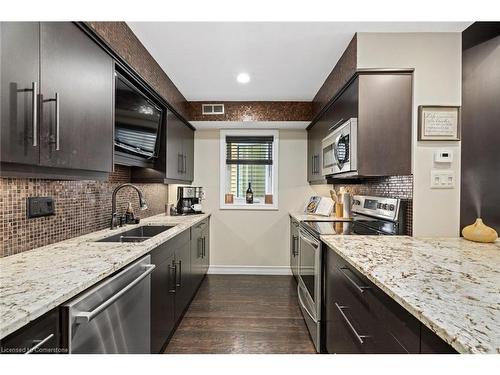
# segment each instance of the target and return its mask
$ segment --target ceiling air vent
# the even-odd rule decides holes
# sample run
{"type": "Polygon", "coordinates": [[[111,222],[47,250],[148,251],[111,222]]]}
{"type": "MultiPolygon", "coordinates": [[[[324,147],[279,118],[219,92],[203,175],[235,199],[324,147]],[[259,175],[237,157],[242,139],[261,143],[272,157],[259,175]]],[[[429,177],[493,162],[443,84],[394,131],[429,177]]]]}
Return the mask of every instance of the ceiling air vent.
{"type": "Polygon", "coordinates": [[[224,104],[202,104],[202,114],[205,115],[219,115],[224,114],[224,104]]]}

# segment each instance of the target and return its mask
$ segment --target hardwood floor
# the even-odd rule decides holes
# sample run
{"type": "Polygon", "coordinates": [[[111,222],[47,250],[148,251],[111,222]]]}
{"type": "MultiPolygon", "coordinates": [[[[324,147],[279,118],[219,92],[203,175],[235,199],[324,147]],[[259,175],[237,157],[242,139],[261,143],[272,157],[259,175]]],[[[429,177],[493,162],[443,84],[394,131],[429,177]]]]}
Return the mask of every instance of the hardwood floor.
{"type": "Polygon", "coordinates": [[[167,347],[164,353],[208,353],[212,354],[221,353],[316,353],[299,308],[297,300],[296,284],[292,276],[221,275],[207,275],[184,317],[167,347]]]}

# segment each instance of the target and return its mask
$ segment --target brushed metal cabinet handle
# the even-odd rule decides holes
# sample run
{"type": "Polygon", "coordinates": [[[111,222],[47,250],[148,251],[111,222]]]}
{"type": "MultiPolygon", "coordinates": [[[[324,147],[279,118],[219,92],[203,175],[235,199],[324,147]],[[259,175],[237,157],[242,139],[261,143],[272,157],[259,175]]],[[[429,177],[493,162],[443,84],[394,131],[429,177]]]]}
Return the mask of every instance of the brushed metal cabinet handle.
{"type": "Polygon", "coordinates": [[[32,89],[31,87],[32,95],[32,132],[33,136],[32,145],[34,147],[38,146],[38,87],[37,82],[32,82],[32,89]]]}
{"type": "MultiPolygon", "coordinates": [[[[176,287],[182,287],[182,262],[180,259],[177,263],[179,267],[178,279],[179,281],[176,280],[176,287]]],[[[177,274],[176,275],[177,277],[177,274]]]]}
{"type": "Polygon", "coordinates": [[[55,107],[56,127],[56,150],[59,151],[60,149],[60,97],[59,93],[55,92],[55,107]]]}
{"type": "Polygon", "coordinates": [[[44,102],[55,102],[55,123],[56,137],[55,142],[51,140],[51,143],[55,143],[55,150],[58,151],[60,150],[60,94],[56,92],[55,97],[50,99],[44,100],[44,102]]]}
{"type": "Polygon", "coordinates": [[[360,335],[349,320],[343,310],[350,308],[347,306],[340,306],[336,301],[334,304],[340,313],[343,319],[352,332],[355,336],[359,342],[360,344],[364,344],[364,339],[369,338],[371,337],[368,335],[360,335]]]}
{"type": "Polygon", "coordinates": [[[182,165],[183,161],[181,160],[183,160],[182,155],[181,153],[178,153],[178,157],[177,164],[178,168],[177,172],[181,174],[182,174],[182,165]]]}
{"type": "Polygon", "coordinates": [[[174,261],[171,262],[174,264],[169,264],[168,267],[169,270],[173,271],[173,276],[174,274],[173,280],[174,278],[173,286],[174,287],[167,292],[174,294],[176,293],[176,292],[177,268],[174,261]]]}
{"type": "Polygon", "coordinates": [[[343,266],[345,267],[338,267],[338,269],[344,276],[360,293],[364,293],[365,290],[371,289],[371,287],[369,286],[360,286],[344,271],[347,270],[351,272],[350,268],[343,266]]]}
{"type": "Polygon", "coordinates": [[[52,332],[51,334],[47,336],[47,337],[41,340],[33,340],[33,344],[36,344],[32,347],[26,352],[23,354],[31,354],[33,353],[47,342],[53,337],[54,337],[54,335],[52,332]]]}

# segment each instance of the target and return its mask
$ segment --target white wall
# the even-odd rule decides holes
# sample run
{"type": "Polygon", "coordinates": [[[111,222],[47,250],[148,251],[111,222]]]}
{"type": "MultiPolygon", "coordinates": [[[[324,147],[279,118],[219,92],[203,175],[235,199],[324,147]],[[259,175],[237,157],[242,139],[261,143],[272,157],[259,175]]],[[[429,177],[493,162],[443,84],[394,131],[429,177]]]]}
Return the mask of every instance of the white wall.
{"type": "Polygon", "coordinates": [[[413,133],[412,168],[414,176],[413,236],[455,236],[459,235],[460,193],[460,142],[417,142],[417,128],[418,114],[417,110],[419,105],[461,105],[461,33],[358,33],[358,68],[414,68],[413,96],[413,133]],[[433,154],[435,150],[444,147],[454,150],[454,160],[451,167],[455,173],[456,178],[455,189],[430,189],[430,170],[439,166],[433,164],[433,154]]]}
{"type": "MultiPolygon", "coordinates": [[[[211,222],[211,268],[217,267],[220,272],[226,266],[262,267],[267,272],[289,272],[289,211],[303,210],[307,198],[314,193],[307,181],[307,134],[305,130],[279,130],[279,210],[273,211],[224,210],[219,209],[219,162],[220,132],[216,129],[211,130],[196,130],[195,135],[195,178],[192,186],[203,186],[207,199],[203,203],[204,209],[212,213],[211,222]]],[[[170,186],[170,198],[176,197],[175,186],[170,186]]]]}

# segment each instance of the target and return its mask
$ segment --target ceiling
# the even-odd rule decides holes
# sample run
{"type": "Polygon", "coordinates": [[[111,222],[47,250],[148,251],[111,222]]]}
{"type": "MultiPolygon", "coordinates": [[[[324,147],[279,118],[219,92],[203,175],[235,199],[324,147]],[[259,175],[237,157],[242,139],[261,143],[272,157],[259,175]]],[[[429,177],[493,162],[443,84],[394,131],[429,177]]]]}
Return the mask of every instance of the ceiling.
{"type": "Polygon", "coordinates": [[[269,23],[247,22],[127,22],[130,27],[178,88],[189,101],[208,100],[235,101],[312,100],[344,51],[355,32],[462,32],[470,23],[464,22],[403,22],[399,23],[383,22],[333,22],[321,23],[307,22],[269,23]],[[235,77],[241,72],[248,72],[252,81],[244,85],[237,82],[235,77]]]}

